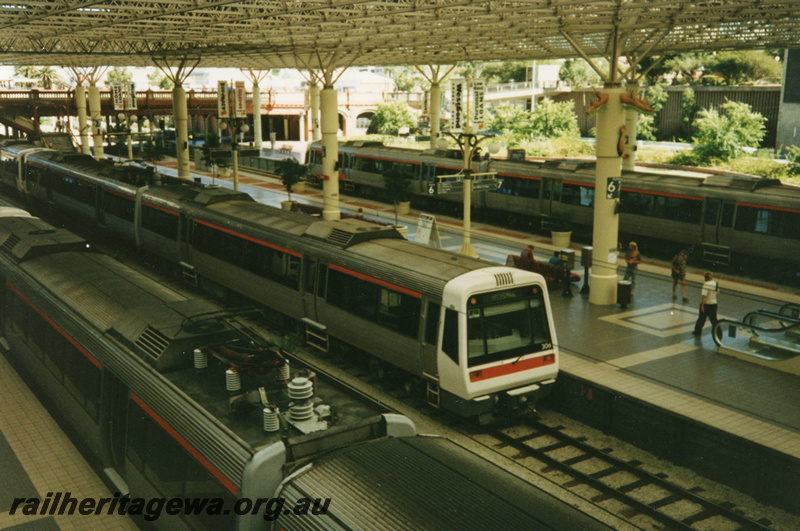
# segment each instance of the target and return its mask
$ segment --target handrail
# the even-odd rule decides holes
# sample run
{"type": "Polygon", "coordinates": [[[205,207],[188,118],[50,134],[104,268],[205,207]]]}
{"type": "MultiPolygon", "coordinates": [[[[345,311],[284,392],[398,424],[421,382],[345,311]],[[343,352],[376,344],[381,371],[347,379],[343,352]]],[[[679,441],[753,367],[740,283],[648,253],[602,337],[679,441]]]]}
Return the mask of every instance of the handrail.
{"type": "MultiPolygon", "coordinates": [[[[785,333],[796,328],[800,328],[800,320],[793,320],[789,326],[783,325],[778,328],[773,328],[752,324],[742,321],[736,321],[729,319],[720,319],[717,323],[712,332],[712,336],[715,343],[719,346],[723,346],[721,341],[722,333],[724,329],[723,324],[732,325],[739,327],[748,329],[756,333],[761,332],[765,334],[785,333]]],[[[752,312],[747,315],[755,314],[758,312],[752,312]]],[[[770,359],[763,356],[758,356],[766,359],[770,359]]]]}
{"type": "Polygon", "coordinates": [[[779,309],[778,313],[785,315],[790,315],[791,317],[795,317],[800,318],[800,304],[794,303],[786,303],[779,309]]]}
{"type": "Polygon", "coordinates": [[[775,319],[782,323],[786,321],[793,324],[800,324],[800,317],[796,317],[767,310],[759,310],[746,314],[742,321],[750,325],[758,317],[766,317],[775,319]]]}

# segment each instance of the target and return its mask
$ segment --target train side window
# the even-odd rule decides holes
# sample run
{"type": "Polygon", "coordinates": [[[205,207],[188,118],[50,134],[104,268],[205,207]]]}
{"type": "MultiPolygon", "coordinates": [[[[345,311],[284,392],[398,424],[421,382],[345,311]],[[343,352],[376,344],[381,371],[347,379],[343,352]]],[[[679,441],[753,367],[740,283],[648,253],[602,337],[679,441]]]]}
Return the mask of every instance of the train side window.
{"type": "Polygon", "coordinates": [[[590,207],[593,205],[594,195],[594,189],[589,187],[575,184],[564,184],[562,188],[561,197],[561,203],[565,204],[590,207]]]}
{"type": "Polygon", "coordinates": [[[360,279],[345,273],[333,270],[329,272],[330,282],[327,300],[330,304],[408,336],[417,338],[419,330],[419,317],[421,309],[421,302],[419,298],[389,289],[364,279],[360,279]]]}
{"type": "Polygon", "coordinates": [[[145,206],[142,210],[142,227],[147,230],[173,240],[177,240],[179,219],[177,214],[170,213],[151,207],[145,206]]]}
{"type": "Polygon", "coordinates": [[[428,303],[426,319],[426,325],[425,342],[431,345],[436,345],[436,342],[438,334],[438,328],[440,317],[440,304],[432,301],[428,303]]]}
{"type": "Polygon", "coordinates": [[[458,350],[458,313],[454,310],[450,309],[446,309],[444,327],[442,341],[442,351],[457,364],[459,363],[458,350]]]}
{"type": "Polygon", "coordinates": [[[124,220],[132,223],[134,219],[135,204],[133,200],[121,196],[107,191],[104,198],[107,213],[124,220]]]}

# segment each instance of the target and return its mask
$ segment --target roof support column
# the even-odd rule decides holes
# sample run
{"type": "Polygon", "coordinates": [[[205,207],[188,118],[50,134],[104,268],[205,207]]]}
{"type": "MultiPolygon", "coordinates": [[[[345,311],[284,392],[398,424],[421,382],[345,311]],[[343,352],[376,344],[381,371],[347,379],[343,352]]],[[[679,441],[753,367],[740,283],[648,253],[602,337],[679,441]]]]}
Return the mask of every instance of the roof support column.
{"type": "Polygon", "coordinates": [[[201,60],[184,58],[177,67],[171,67],[166,59],[153,57],[151,61],[175,84],[172,92],[173,116],[176,133],[176,154],[178,179],[191,180],[188,141],[188,113],[185,89],[181,86],[201,60]],[[187,65],[191,61],[195,65],[187,65]]]}
{"type": "Polygon", "coordinates": [[[312,141],[319,141],[322,137],[320,126],[320,89],[316,82],[314,82],[309,86],[310,96],[311,122],[312,128],[312,141]]]}
{"type": "MultiPolygon", "coordinates": [[[[634,171],[635,167],[636,153],[637,149],[636,142],[636,136],[639,112],[634,107],[626,106],[625,111],[625,143],[622,164],[623,171],[634,171]]],[[[633,88],[634,94],[638,93],[638,85],[628,85],[629,92],[633,88]]]]}
{"type": "Polygon", "coordinates": [[[83,86],[83,79],[79,78],[75,89],[74,94],[78,116],[79,130],[81,146],[80,147],[81,152],[85,154],[91,154],[91,150],[89,142],[89,127],[87,113],[87,109],[86,92],[83,86]]]}
{"type": "Polygon", "coordinates": [[[429,103],[430,123],[430,141],[431,149],[438,150],[438,141],[441,136],[441,88],[440,83],[454,70],[457,65],[450,66],[445,72],[441,73],[441,65],[429,66],[430,73],[420,67],[416,67],[420,74],[428,80],[431,84],[429,94],[430,99],[429,103]]]}
{"type": "Polygon", "coordinates": [[[89,107],[89,111],[91,119],[91,128],[94,152],[93,157],[98,160],[104,158],[104,154],[103,139],[101,127],[102,121],[100,96],[99,89],[96,84],[97,80],[96,78],[89,79],[90,84],[88,92],[89,107]]]}
{"type": "Polygon", "coordinates": [[[597,117],[596,162],[596,170],[593,227],[593,244],[591,280],[590,303],[602,305],[612,305],[616,303],[618,240],[619,217],[615,210],[617,199],[608,197],[607,190],[614,179],[618,184],[621,174],[621,144],[624,140],[624,115],[620,98],[623,91],[619,84],[606,83],[601,98],[609,97],[597,117]]]}
{"type": "Polygon", "coordinates": [[[321,120],[323,156],[322,166],[323,174],[323,219],[328,220],[340,219],[339,200],[339,178],[336,163],[338,159],[338,96],[332,84],[326,83],[321,93],[321,120]]]}
{"type": "Polygon", "coordinates": [[[256,71],[250,70],[242,71],[248,76],[252,83],[252,98],[253,120],[254,146],[258,149],[260,154],[263,145],[261,115],[261,99],[260,84],[269,72],[269,70],[260,70],[256,71]]]}
{"type": "Polygon", "coordinates": [[[172,92],[173,112],[176,134],[176,146],[177,166],[178,178],[186,180],[190,180],[189,152],[188,145],[188,113],[185,89],[181,85],[176,84],[172,92]]]}

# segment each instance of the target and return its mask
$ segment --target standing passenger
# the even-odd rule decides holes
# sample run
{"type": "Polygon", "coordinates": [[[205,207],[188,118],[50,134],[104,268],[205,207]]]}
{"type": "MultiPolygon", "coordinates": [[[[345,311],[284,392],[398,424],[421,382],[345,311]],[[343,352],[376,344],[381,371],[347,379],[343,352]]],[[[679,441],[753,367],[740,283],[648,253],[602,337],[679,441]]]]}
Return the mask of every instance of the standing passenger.
{"type": "Polygon", "coordinates": [[[682,286],[682,292],[683,302],[687,302],[689,301],[686,294],[686,272],[687,250],[682,250],[672,258],[673,300],[677,300],[676,290],[678,282],[680,281],[682,286]]]}
{"type": "Polygon", "coordinates": [[[700,336],[707,317],[711,321],[712,334],[718,321],[717,315],[719,286],[717,281],[713,280],[713,274],[709,271],[704,274],[705,282],[702,287],[701,295],[702,295],[699,315],[694,328],[693,335],[700,336]]]}
{"type": "Polygon", "coordinates": [[[625,256],[625,260],[627,265],[623,280],[630,280],[631,284],[631,293],[633,293],[635,286],[636,275],[639,263],[641,263],[641,256],[638,250],[637,244],[634,242],[630,242],[628,251],[625,256]]]}

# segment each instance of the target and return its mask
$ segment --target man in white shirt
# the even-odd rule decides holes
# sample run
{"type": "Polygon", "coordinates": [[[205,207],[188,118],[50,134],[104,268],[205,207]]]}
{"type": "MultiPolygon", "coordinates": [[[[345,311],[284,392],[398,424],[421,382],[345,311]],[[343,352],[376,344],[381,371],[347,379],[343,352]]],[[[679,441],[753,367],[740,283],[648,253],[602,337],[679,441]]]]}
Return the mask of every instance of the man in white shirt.
{"type": "Polygon", "coordinates": [[[712,334],[718,320],[717,315],[717,308],[718,302],[717,298],[719,290],[718,282],[714,280],[711,272],[704,273],[705,283],[703,284],[701,294],[702,296],[699,315],[694,328],[693,335],[700,336],[707,317],[710,320],[712,329],[712,334]]]}

